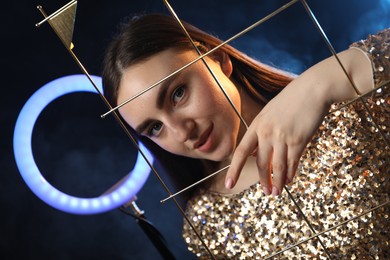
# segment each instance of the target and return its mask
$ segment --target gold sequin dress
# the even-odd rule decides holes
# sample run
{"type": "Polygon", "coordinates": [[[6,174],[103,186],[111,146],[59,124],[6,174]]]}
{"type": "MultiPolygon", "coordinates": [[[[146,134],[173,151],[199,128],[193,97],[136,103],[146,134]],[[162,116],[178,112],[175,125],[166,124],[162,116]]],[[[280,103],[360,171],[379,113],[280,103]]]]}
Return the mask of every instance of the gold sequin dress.
{"type": "MultiPolygon", "coordinates": [[[[301,159],[298,173],[288,191],[284,190],[279,197],[265,196],[259,184],[254,185],[239,194],[225,195],[199,189],[187,203],[186,214],[200,234],[213,255],[218,259],[262,259],[266,258],[289,259],[390,259],[390,187],[389,183],[390,171],[389,155],[390,101],[389,89],[390,71],[390,29],[369,36],[366,40],[354,43],[350,47],[362,49],[372,61],[376,89],[361,99],[350,104],[335,104],[306,149],[301,159]]],[[[188,224],[184,221],[183,236],[190,249],[198,258],[212,258],[188,224]]]]}

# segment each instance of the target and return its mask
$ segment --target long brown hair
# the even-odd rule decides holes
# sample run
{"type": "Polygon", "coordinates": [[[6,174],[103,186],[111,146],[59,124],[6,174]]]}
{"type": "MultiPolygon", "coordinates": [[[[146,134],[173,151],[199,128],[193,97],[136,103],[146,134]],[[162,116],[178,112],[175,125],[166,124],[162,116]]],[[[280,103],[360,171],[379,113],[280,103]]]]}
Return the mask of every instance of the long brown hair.
{"type": "MultiPolygon", "coordinates": [[[[123,25],[118,36],[112,41],[107,50],[103,65],[103,91],[110,104],[116,107],[119,84],[125,69],[160,52],[173,47],[188,49],[194,49],[176,21],[172,17],[160,14],[149,14],[134,17],[127,23],[123,25]]],[[[292,80],[291,75],[283,71],[268,66],[252,59],[231,46],[226,44],[219,49],[229,55],[233,66],[231,80],[254,97],[260,103],[264,105],[292,80]]],[[[164,152],[152,142],[140,137],[158,158],[162,169],[170,178],[175,188],[180,189],[194,182],[205,175],[200,160],[185,158],[164,152]]],[[[206,52],[219,45],[223,41],[183,21],[186,29],[201,51],[206,52]]]]}

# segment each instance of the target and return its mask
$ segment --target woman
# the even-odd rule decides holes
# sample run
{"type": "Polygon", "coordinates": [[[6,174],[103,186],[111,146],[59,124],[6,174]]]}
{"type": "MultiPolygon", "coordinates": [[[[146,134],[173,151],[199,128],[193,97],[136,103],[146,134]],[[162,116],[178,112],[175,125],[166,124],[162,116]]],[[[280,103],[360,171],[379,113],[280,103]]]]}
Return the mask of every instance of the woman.
{"type": "MultiPolygon", "coordinates": [[[[226,44],[203,59],[208,65],[199,60],[119,109],[120,114],[126,122],[141,138],[150,140],[160,148],[154,147],[162,157],[173,180],[192,182],[230,164],[229,171],[218,174],[186,196],[186,212],[208,247],[208,252],[186,222],[182,231],[190,250],[200,257],[208,258],[210,253],[219,258],[255,258],[264,257],[295,244],[383,203],[389,202],[388,163],[388,90],[384,88],[376,92],[370,90],[389,80],[389,29],[363,42],[358,43],[338,55],[355,86],[355,90],[333,57],[317,64],[297,77],[255,61],[226,44]],[[327,115],[328,111],[337,107],[336,103],[347,101],[370,91],[367,101],[384,135],[380,135],[365,113],[364,105],[356,102],[327,115]],[[292,186],[282,193],[286,183],[292,186]],[[171,169],[185,164],[185,169],[171,169]],[[226,94],[235,108],[227,102],[226,94]],[[300,173],[293,181],[298,168],[300,173]]],[[[197,58],[198,54],[172,18],[160,15],[147,15],[131,20],[109,47],[105,58],[103,75],[104,93],[114,107],[197,58]]],[[[304,257],[389,257],[389,207],[385,206],[372,213],[308,241],[281,254],[285,257],[300,255],[304,257]]],[[[185,24],[198,49],[204,53],[219,45],[220,41],[192,26],[185,24]]]]}

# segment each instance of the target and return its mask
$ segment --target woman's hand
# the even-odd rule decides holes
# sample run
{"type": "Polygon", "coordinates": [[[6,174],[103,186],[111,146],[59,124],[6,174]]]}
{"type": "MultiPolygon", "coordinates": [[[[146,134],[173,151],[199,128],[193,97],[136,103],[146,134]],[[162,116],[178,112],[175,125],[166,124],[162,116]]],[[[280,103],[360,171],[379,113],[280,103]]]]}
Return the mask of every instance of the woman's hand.
{"type": "Polygon", "coordinates": [[[279,195],[285,184],[291,182],[295,174],[299,160],[305,147],[318,127],[329,108],[329,104],[325,101],[325,97],[314,98],[313,91],[305,90],[302,86],[299,90],[294,81],[282,91],[282,92],[269,102],[255,118],[249,127],[235,151],[232,160],[226,179],[226,188],[232,188],[236,182],[247,159],[251,155],[256,156],[259,178],[265,194],[279,195]]]}
{"type": "MultiPolygon", "coordinates": [[[[280,195],[284,185],[291,182],[295,174],[303,151],[322,121],[330,107],[331,103],[342,101],[353,98],[356,94],[350,83],[335,59],[332,57],[312,67],[290,83],[284,90],[268,103],[254,119],[234,152],[233,158],[225,180],[225,185],[228,189],[234,186],[248,157],[252,155],[256,156],[259,178],[265,194],[280,195]]],[[[360,82],[372,88],[372,76],[370,64],[361,52],[357,50],[350,49],[338,55],[357,86],[360,82]],[[366,73],[356,73],[361,69],[366,70],[366,73]]]]}

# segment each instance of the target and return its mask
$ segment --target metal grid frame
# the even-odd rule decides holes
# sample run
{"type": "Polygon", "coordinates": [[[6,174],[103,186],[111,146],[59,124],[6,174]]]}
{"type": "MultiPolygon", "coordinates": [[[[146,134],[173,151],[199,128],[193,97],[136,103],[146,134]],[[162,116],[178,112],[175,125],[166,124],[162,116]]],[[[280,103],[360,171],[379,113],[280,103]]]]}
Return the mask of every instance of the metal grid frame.
{"type": "MultiPolygon", "coordinates": [[[[197,61],[202,60],[219,85],[222,91],[224,91],[222,87],[203,58],[210,54],[222,46],[241,36],[252,29],[275,16],[284,10],[296,4],[300,3],[303,7],[327,46],[331,54],[335,57],[355,91],[358,96],[356,99],[344,104],[345,107],[353,102],[361,102],[366,112],[371,119],[373,124],[382,137],[384,143],[389,147],[389,142],[372,116],[372,113],[365,100],[365,96],[383,87],[388,83],[374,89],[369,93],[361,95],[343,66],[327,36],[320,25],[311,9],[305,0],[292,0],[275,11],[266,16],[239,33],[226,40],[220,45],[204,54],[201,54],[182,24],[180,19],[175,12],[167,0],[163,0],[168,9],[177,22],[182,28],[184,33],[192,43],[194,48],[198,52],[199,57],[183,67],[157,82],[141,92],[115,107],[111,107],[100,91],[99,93],[109,109],[108,112],[102,115],[103,118],[109,114],[113,113],[130,139],[148,163],[152,171],[158,179],[169,195],[168,199],[162,200],[172,199],[183,216],[192,228],[204,245],[209,253],[211,258],[215,258],[204,242],[201,237],[185,214],[184,211],[174,197],[182,191],[173,194],[169,189],[151,163],[150,164],[135,140],[119,117],[117,111],[120,107],[125,105],[141,95],[152,89],[175,74],[183,70],[197,61]]],[[[313,234],[308,238],[300,240],[295,244],[287,247],[282,250],[269,255],[266,259],[276,257],[281,254],[313,239],[318,239],[321,246],[330,260],[332,255],[327,251],[326,246],[321,239],[327,233],[347,224],[352,221],[357,220],[369,214],[389,206],[390,201],[388,200],[340,223],[325,230],[320,232],[316,232],[308,218],[305,216],[304,211],[291,193],[287,187],[284,188],[291,200],[295,205],[297,209],[303,217],[313,234]]],[[[88,73],[78,60],[70,48],[69,50],[72,56],[80,66],[83,72],[89,77],[88,73]]],[[[208,177],[194,184],[196,185],[210,177],[224,170],[225,168],[212,174],[208,177]]],[[[242,121],[247,126],[236,109],[234,109],[242,121]]],[[[230,104],[234,107],[231,101],[229,100],[230,104]]]]}

